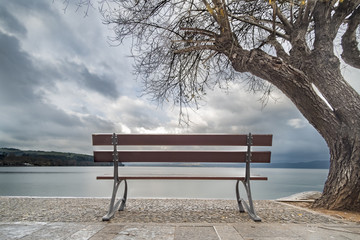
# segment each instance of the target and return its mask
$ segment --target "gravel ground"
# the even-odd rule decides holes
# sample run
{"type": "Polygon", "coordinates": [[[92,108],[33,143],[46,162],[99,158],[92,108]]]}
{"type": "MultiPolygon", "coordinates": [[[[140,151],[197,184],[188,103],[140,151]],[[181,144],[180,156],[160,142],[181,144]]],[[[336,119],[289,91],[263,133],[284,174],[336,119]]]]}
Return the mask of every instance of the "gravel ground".
{"type": "MultiPolygon", "coordinates": [[[[237,204],[235,200],[172,199],[128,199],[125,211],[116,213],[115,216],[111,221],[113,223],[219,223],[229,223],[252,222],[247,213],[239,213],[237,204]]],[[[101,221],[102,216],[106,214],[110,199],[96,198],[43,198],[21,197],[0,197],[0,222],[16,222],[20,221],[51,222],[97,222],[101,221]]],[[[257,214],[261,217],[263,222],[276,223],[304,223],[315,224],[322,223],[329,224],[344,223],[341,220],[289,205],[269,200],[260,200],[254,202],[255,207],[257,214]]]]}

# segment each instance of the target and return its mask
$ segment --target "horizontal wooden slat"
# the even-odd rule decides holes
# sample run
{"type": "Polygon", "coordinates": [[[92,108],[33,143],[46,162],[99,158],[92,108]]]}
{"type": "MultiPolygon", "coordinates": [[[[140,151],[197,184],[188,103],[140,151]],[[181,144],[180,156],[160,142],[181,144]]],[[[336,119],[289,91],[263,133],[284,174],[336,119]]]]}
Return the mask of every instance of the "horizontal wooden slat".
{"type": "MultiPolygon", "coordinates": [[[[233,135],[211,134],[186,135],[178,134],[164,134],[160,135],[150,134],[117,134],[117,144],[120,145],[172,145],[176,146],[180,145],[197,146],[247,146],[247,135],[233,135]]],[[[93,146],[102,145],[112,145],[112,134],[92,134],[93,146]]],[[[253,146],[272,146],[272,135],[257,135],[253,135],[253,146]]]]}
{"type": "Polygon", "coordinates": [[[92,145],[95,146],[108,145],[112,145],[112,134],[92,134],[92,145]]]}
{"type": "Polygon", "coordinates": [[[272,146],[272,143],[273,135],[267,134],[269,135],[252,135],[253,137],[253,141],[252,146],[272,146]]]}
{"type": "MultiPolygon", "coordinates": [[[[120,175],[119,180],[168,180],[239,180],[244,181],[246,177],[228,177],[224,176],[222,177],[202,176],[121,176],[120,175]]],[[[112,176],[97,176],[97,180],[112,180],[115,178],[112,176]]],[[[266,177],[257,176],[253,177],[250,177],[250,180],[268,180],[268,178],[266,177]]]]}
{"type": "MultiPolygon", "coordinates": [[[[202,151],[204,152],[196,151],[118,151],[118,158],[119,162],[224,162],[222,163],[231,162],[246,162],[246,152],[220,151],[222,152],[208,151],[202,151]]],[[[251,163],[269,163],[271,156],[271,152],[267,151],[259,152],[252,152],[251,163]]],[[[112,151],[94,151],[94,162],[113,162],[112,151]]]]}

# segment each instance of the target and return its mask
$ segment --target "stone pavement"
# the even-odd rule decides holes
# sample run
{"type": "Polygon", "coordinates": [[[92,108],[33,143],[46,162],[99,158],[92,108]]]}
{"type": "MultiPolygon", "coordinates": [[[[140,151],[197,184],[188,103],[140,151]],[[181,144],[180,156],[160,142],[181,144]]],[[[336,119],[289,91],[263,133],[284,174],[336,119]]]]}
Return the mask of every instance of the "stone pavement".
{"type": "Polygon", "coordinates": [[[136,240],[196,240],[271,239],[285,239],[289,240],[296,239],[347,239],[360,240],[360,224],[322,214],[306,209],[270,200],[260,200],[254,202],[258,215],[262,218],[262,222],[258,223],[253,222],[246,213],[239,213],[236,200],[165,199],[129,199],[126,210],[115,214],[115,217],[108,222],[102,222],[101,218],[107,211],[109,199],[87,198],[50,198],[28,197],[0,197],[0,240],[23,239],[21,240],[84,239],[95,240],[99,239],[136,240]]]}
{"type": "Polygon", "coordinates": [[[75,239],[106,240],[110,239],[123,240],[129,240],[133,239],[138,240],[200,240],[228,240],[273,239],[295,240],[306,239],[351,239],[356,240],[360,239],[360,229],[359,224],[352,223],[331,225],[329,224],[292,224],[270,223],[258,223],[212,224],[162,224],[126,223],[126,224],[106,222],[92,223],[56,222],[0,222],[0,240],[20,239],[24,240],[75,239]]]}

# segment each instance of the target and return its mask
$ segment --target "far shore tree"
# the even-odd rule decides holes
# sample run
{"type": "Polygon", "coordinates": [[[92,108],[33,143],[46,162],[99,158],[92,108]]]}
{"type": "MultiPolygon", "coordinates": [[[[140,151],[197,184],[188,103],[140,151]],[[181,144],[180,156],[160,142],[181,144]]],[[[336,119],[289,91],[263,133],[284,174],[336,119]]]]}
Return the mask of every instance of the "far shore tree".
{"type": "Polygon", "coordinates": [[[360,35],[359,25],[360,19],[360,0],[174,0],[78,0],[80,5],[98,3],[105,23],[112,27],[120,44],[126,38],[132,39],[132,48],[136,63],[135,69],[143,81],[146,93],[151,94],[157,101],[173,100],[175,104],[185,107],[197,103],[208,89],[216,85],[222,86],[229,82],[248,76],[249,85],[252,90],[264,91],[266,96],[274,85],[285,94],[326,141],[330,152],[330,169],[321,198],[314,203],[315,206],[331,209],[360,209],[360,96],[342,76],[340,58],[347,64],[355,68],[360,68],[360,55],[358,39],[360,35]]]}

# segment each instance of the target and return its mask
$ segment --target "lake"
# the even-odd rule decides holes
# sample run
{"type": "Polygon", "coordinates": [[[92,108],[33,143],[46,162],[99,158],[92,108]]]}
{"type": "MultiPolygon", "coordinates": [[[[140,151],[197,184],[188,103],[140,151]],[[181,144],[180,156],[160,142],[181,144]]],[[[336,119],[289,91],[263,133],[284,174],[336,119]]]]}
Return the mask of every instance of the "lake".
{"type": "MultiPolygon", "coordinates": [[[[111,180],[96,180],[97,175],[112,174],[112,167],[0,167],[0,196],[30,196],[53,197],[111,197],[112,189],[113,184],[111,180]]],[[[235,181],[170,180],[133,180],[128,182],[128,198],[198,198],[221,199],[235,199],[235,181]]],[[[252,168],[252,174],[257,174],[268,177],[268,181],[252,181],[251,184],[253,199],[258,200],[271,199],[275,199],[288,196],[295,193],[306,191],[322,191],[328,173],[328,169],[292,169],[270,168],[252,168]]],[[[169,171],[165,166],[161,171],[169,171]]],[[[216,172],[218,168],[214,168],[209,170],[216,172]]],[[[183,171],[183,168],[179,167],[177,171],[183,171]]],[[[233,171],[230,167],[228,171],[233,171]]],[[[240,194],[244,194],[243,190],[240,194]]]]}

